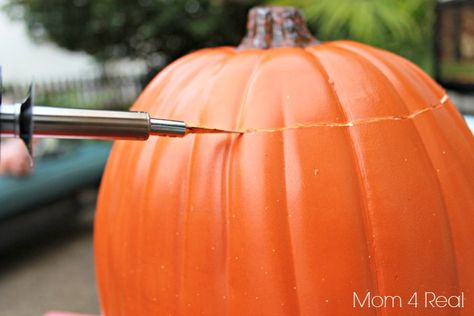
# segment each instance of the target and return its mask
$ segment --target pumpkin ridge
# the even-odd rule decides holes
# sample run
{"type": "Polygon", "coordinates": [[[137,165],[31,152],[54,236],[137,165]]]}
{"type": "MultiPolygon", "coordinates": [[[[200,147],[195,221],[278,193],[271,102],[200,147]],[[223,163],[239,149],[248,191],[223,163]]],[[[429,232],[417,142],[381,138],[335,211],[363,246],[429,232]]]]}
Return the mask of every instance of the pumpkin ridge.
{"type": "MultiPolygon", "coordinates": [[[[419,128],[415,122],[411,121],[412,125],[416,132],[415,134],[419,142],[422,146],[427,162],[433,171],[433,176],[436,180],[437,188],[443,208],[442,207],[445,220],[442,222],[446,223],[446,237],[450,246],[450,250],[453,261],[452,263],[454,271],[454,281],[456,289],[455,293],[461,293],[460,283],[459,278],[458,257],[455,244],[453,238],[451,220],[448,213],[448,208],[443,187],[439,175],[435,170],[433,159],[429,152],[425,141],[420,132],[419,128]]],[[[364,59],[373,66],[374,71],[377,71],[383,74],[386,81],[392,86],[393,90],[399,97],[403,104],[405,104],[402,96],[400,92],[386,73],[371,60],[366,54],[356,49],[352,49],[347,47],[340,47],[343,49],[350,51],[364,59]]],[[[401,75],[394,72],[391,66],[386,64],[386,62],[377,57],[377,60],[386,66],[393,75],[395,77],[400,80],[401,75]]],[[[446,93],[439,102],[442,104],[448,100],[446,93]]],[[[436,129],[440,129],[437,124],[433,124],[436,129]]],[[[460,311],[456,309],[456,314],[460,316],[460,311]]],[[[444,140],[444,136],[441,132],[441,136],[444,140]]],[[[445,140],[448,145],[450,143],[446,140],[445,140]]]]}
{"type": "MultiPolygon", "coordinates": [[[[179,281],[176,282],[177,285],[176,292],[178,296],[172,295],[174,301],[174,305],[181,315],[186,308],[183,304],[186,290],[185,282],[186,262],[186,252],[188,240],[187,239],[188,234],[186,233],[187,227],[187,222],[191,191],[190,187],[187,183],[186,193],[183,194],[185,197],[181,207],[183,215],[180,215],[177,224],[177,230],[181,232],[179,235],[182,240],[178,241],[180,252],[177,256],[180,258],[180,262],[177,262],[176,270],[180,272],[176,274],[179,281]]],[[[205,54],[201,51],[196,52],[188,56],[189,62],[193,62],[197,54],[205,56],[198,56],[206,61],[197,66],[195,70],[186,72],[186,77],[182,79],[186,84],[193,80],[197,74],[211,65],[215,64],[216,60],[215,59],[206,57],[212,49],[208,49],[204,51],[205,54]]],[[[198,137],[193,137],[192,143],[188,159],[188,164],[191,163],[191,166],[188,165],[187,174],[189,176],[183,176],[183,180],[187,180],[189,182],[191,178],[189,175],[191,171],[193,161],[192,159],[198,137]]],[[[218,59],[222,66],[218,68],[220,70],[228,59],[229,59],[236,55],[230,49],[218,59]]],[[[167,117],[173,117],[187,104],[183,104],[181,107],[177,106],[168,107],[167,110],[169,112],[167,117]]],[[[166,82],[168,79],[168,74],[173,74],[170,72],[163,75],[162,80],[166,82]]],[[[158,139],[156,142],[161,144],[169,140],[158,139]]],[[[163,106],[160,108],[156,108],[153,110],[163,112],[163,106]]],[[[178,61],[177,68],[182,67],[183,62],[179,63],[179,59],[178,61]]],[[[152,146],[148,141],[144,145],[152,146]]],[[[162,102],[162,104],[167,104],[167,102],[162,102]]],[[[157,89],[159,91],[165,88],[157,89]]],[[[182,58],[186,60],[187,62],[187,58],[182,58]]],[[[173,91],[175,88],[171,88],[173,91]]]]}
{"type": "MultiPolygon", "coordinates": [[[[457,124],[452,124],[456,129],[461,130],[461,133],[466,136],[468,142],[471,142],[472,140],[473,133],[470,131],[461,115],[456,109],[452,101],[447,105],[448,112],[451,117],[457,124]]],[[[420,79],[419,81],[423,82],[428,81],[432,80],[428,77],[429,80],[424,80],[427,76],[422,73],[418,68],[410,62],[404,59],[397,56],[400,60],[403,63],[420,79]]],[[[435,87],[432,85],[428,85],[428,89],[430,89],[433,91],[438,91],[434,89],[436,88],[440,89],[439,87],[435,87]]]]}
{"type": "Polygon", "coordinates": [[[181,260],[178,264],[182,272],[178,273],[179,277],[178,288],[179,297],[176,297],[176,304],[179,315],[184,315],[185,307],[184,305],[186,296],[186,283],[187,271],[186,266],[189,259],[187,255],[188,243],[190,242],[188,236],[189,220],[189,216],[192,192],[193,185],[191,185],[193,172],[196,162],[193,158],[199,141],[199,137],[194,137],[192,141],[185,174],[184,178],[185,182],[184,186],[185,190],[182,212],[183,214],[180,218],[180,235],[181,239],[180,256],[181,260]]]}
{"type": "MultiPolygon", "coordinates": [[[[233,155],[231,153],[235,143],[231,140],[226,146],[223,162],[221,177],[221,187],[222,192],[225,192],[221,198],[221,202],[224,206],[222,210],[221,220],[223,225],[222,230],[223,238],[222,236],[224,252],[224,273],[225,277],[224,288],[224,296],[228,298],[229,296],[229,279],[230,281],[229,272],[229,246],[230,244],[228,236],[229,229],[228,222],[230,212],[229,205],[231,205],[228,199],[230,193],[230,189],[228,185],[230,176],[230,166],[233,155]]],[[[223,60],[221,65],[214,75],[215,79],[211,84],[209,91],[213,91],[221,76],[225,66],[232,62],[232,58],[236,56],[235,51],[234,54],[229,55],[223,60]]],[[[228,305],[228,301],[222,305],[224,310],[219,312],[223,315],[227,315],[228,305]]],[[[208,104],[212,94],[208,94],[206,102],[203,104],[208,104]]],[[[199,121],[202,121],[203,112],[199,111],[199,121]]],[[[209,111],[208,107],[203,110],[209,111]]]]}
{"type": "MultiPolygon", "coordinates": [[[[465,140],[469,143],[473,141],[474,134],[471,132],[464,119],[458,111],[455,106],[452,102],[450,99],[447,105],[446,110],[448,114],[451,118],[454,123],[453,126],[460,131],[463,136],[465,136],[465,140]]],[[[472,153],[474,154],[474,147],[470,147],[472,153]]]]}
{"type": "MultiPolygon", "coordinates": [[[[165,143],[161,141],[159,137],[155,137],[152,141],[150,138],[147,142],[149,147],[150,145],[153,149],[150,157],[160,157],[164,147],[165,143]]],[[[157,174],[158,166],[152,159],[147,166],[145,166],[149,168],[149,173],[151,176],[147,176],[146,183],[146,187],[151,187],[154,185],[154,181],[157,180],[152,175],[157,174]]],[[[151,207],[150,199],[145,198],[145,201],[142,207],[145,210],[150,211],[151,207]]],[[[145,224],[145,229],[143,229],[149,233],[146,234],[142,244],[145,244],[150,237],[150,233],[147,229],[145,224]]],[[[157,301],[156,297],[151,297],[151,301],[157,301]]],[[[141,288],[146,288],[146,283],[141,288]]],[[[145,217],[149,219],[148,213],[145,217]]],[[[146,148],[141,150],[146,151],[146,148]]],[[[142,257],[146,259],[146,256],[142,257]]],[[[146,293],[146,289],[144,292],[146,293]]]]}
{"type": "MultiPolygon", "coordinates": [[[[376,60],[385,67],[394,77],[398,79],[402,78],[405,85],[403,86],[412,88],[410,84],[412,82],[406,82],[408,75],[402,74],[398,68],[393,65],[388,57],[392,57],[399,61],[401,61],[404,66],[405,71],[412,73],[414,77],[418,77],[416,70],[417,67],[409,61],[401,57],[390,52],[357,43],[355,48],[355,44],[350,46],[340,42],[337,46],[347,50],[350,50],[364,58],[370,63],[374,64],[374,69],[385,74],[389,82],[392,82],[392,86],[394,87],[394,91],[398,91],[398,89],[389,77],[384,70],[378,68],[376,64],[372,61],[373,55],[365,53],[364,49],[368,50],[373,54],[377,56],[376,60]]],[[[448,96],[444,90],[442,90],[443,94],[440,99],[440,104],[446,103],[445,109],[455,122],[464,124],[464,121],[456,111],[453,113],[448,96]]],[[[424,89],[432,90],[432,93],[436,95],[440,89],[433,90],[431,85],[426,82],[426,81],[431,79],[424,76],[415,82],[420,85],[423,85],[424,89]]],[[[466,127],[467,131],[468,141],[471,141],[472,134],[466,127]]],[[[458,124],[455,124],[459,130],[462,127],[458,124]]],[[[461,132],[467,132],[464,128],[461,132]]],[[[405,106],[408,102],[404,101],[405,106]]],[[[423,98],[421,95],[417,97],[423,98]]],[[[416,91],[409,90],[416,93],[416,91]]],[[[435,108],[438,106],[431,106],[435,108]]],[[[418,111],[424,110],[423,108],[418,111]]],[[[404,98],[400,95],[402,99],[404,98]]]]}
{"type": "MultiPolygon", "coordinates": [[[[208,92],[206,99],[202,104],[207,105],[210,103],[212,92],[217,90],[216,86],[222,78],[223,74],[223,70],[232,63],[233,59],[236,55],[235,53],[227,56],[221,60],[219,66],[212,75],[213,79],[209,82],[207,82],[202,90],[208,92]]],[[[204,106],[204,108],[199,110],[198,118],[198,122],[202,122],[203,121],[202,117],[207,113],[213,111],[208,106],[204,106]]],[[[192,126],[203,126],[203,124],[199,123],[192,123],[188,121],[188,124],[192,126]]]]}
{"type": "Polygon", "coordinates": [[[246,112],[247,112],[246,108],[250,92],[258,76],[259,68],[265,55],[267,54],[267,51],[263,51],[259,56],[254,65],[251,74],[243,92],[242,97],[239,108],[239,112],[236,118],[236,122],[235,126],[232,130],[239,130],[243,120],[246,112]]]}
{"type": "MultiPolygon", "coordinates": [[[[177,286],[176,291],[177,296],[173,295],[174,304],[181,315],[185,309],[184,303],[185,283],[186,261],[187,238],[188,234],[186,232],[191,189],[189,185],[190,177],[193,161],[192,159],[196,146],[197,137],[193,137],[192,143],[188,158],[188,167],[186,172],[187,176],[183,176],[183,181],[186,180],[186,193],[183,194],[185,198],[181,200],[181,208],[183,213],[179,215],[176,229],[180,232],[179,236],[182,239],[176,242],[182,246],[178,248],[180,253],[176,256],[181,260],[177,264],[176,270],[180,272],[176,273],[178,281],[176,282],[177,286]]],[[[215,63],[215,59],[208,58],[206,62],[200,64],[194,72],[186,72],[187,76],[182,80],[188,83],[194,79],[198,73],[215,63]]],[[[227,51],[218,59],[224,65],[226,60],[234,56],[233,51],[227,51]]],[[[183,107],[175,106],[170,107],[168,117],[174,117],[176,114],[183,107]]],[[[202,57],[205,61],[210,49],[204,51],[206,54],[202,57]]],[[[193,63],[195,55],[191,54],[189,60],[193,63]]],[[[199,51],[194,53],[195,54],[204,53],[199,51]]],[[[165,82],[167,77],[162,77],[165,82]]],[[[182,63],[177,67],[182,66],[182,63]]],[[[162,142],[168,140],[161,140],[162,142]]]]}
{"type": "MultiPolygon", "coordinates": [[[[222,192],[225,192],[222,198],[224,203],[223,214],[223,241],[225,250],[222,252],[225,254],[224,261],[225,296],[230,297],[229,293],[230,275],[230,259],[230,244],[231,246],[230,237],[230,224],[229,226],[230,218],[231,192],[230,187],[232,171],[233,156],[234,158],[233,150],[235,146],[235,141],[230,141],[228,147],[227,145],[226,150],[224,162],[224,166],[223,170],[225,170],[222,174],[222,181],[221,186],[223,187],[222,192]]],[[[228,315],[228,303],[224,305],[225,310],[223,315],[228,315]]]]}
{"type": "Polygon", "coordinates": [[[176,94],[181,86],[188,86],[193,83],[199,75],[203,75],[203,70],[207,70],[217,63],[225,63],[225,61],[236,54],[227,51],[218,55],[208,53],[204,54],[197,52],[191,54],[188,58],[184,57],[185,61],[189,58],[189,62],[194,67],[185,66],[180,62],[173,72],[160,73],[155,80],[161,80],[163,87],[150,89],[155,95],[149,96],[145,94],[149,88],[145,89],[144,97],[141,96],[133,107],[134,110],[145,110],[152,116],[165,117],[171,119],[180,119],[180,113],[186,112],[190,103],[182,102],[182,98],[178,98],[176,94]],[[156,100],[152,107],[148,106],[141,106],[143,100],[151,99],[156,100]],[[184,72],[178,79],[174,78],[176,71],[184,72]],[[197,56],[193,58],[194,54],[197,56]]]}
{"type": "MultiPolygon", "coordinates": [[[[163,96],[161,91],[164,90],[169,83],[171,75],[173,75],[173,72],[185,66],[186,63],[196,63],[197,58],[201,58],[204,60],[208,59],[208,51],[212,49],[208,48],[194,52],[179,58],[157,73],[157,74],[150,82],[139,96],[131,108],[132,110],[139,111],[150,111],[149,105],[145,105],[146,101],[143,101],[150,99],[159,100],[159,98],[163,96]]],[[[210,64],[214,61],[208,60],[206,64],[210,64]]],[[[194,72],[191,74],[187,74],[191,79],[194,72]]],[[[195,67],[198,68],[205,68],[201,64],[201,67],[195,67]]],[[[183,81],[186,78],[182,78],[183,81]]]]}
{"type": "MultiPolygon", "coordinates": [[[[135,209],[136,219],[136,235],[137,240],[142,241],[146,240],[146,235],[147,231],[144,229],[147,216],[146,211],[149,209],[145,206],[147,205],[146,192],[145,192],[151,181],[153,173],[148,171],[154,165],[149,163],[150,156],[148,151],[144,148],[147,148],[141,144],[140,145],[141,150],[138,153],[136,159],[139,165],[142,165],[143,170],[147,170],[148,172],[145,172],[144,180],[143,181],[144,183],[141,189],[136,194],[140,197],[135,209]],[[145,159],[145,163],[143,163],[143,159],[145,159]]],[[[142,274],[141,270],[142,266],[140,262],[144,256],[144,249],[141,247],[136,247],[136,253],[135,260],[136,274],[138,275],[142,274]]],[[[145,288],[144,283],[142,278],[134,278],[136,285],[137,289],[141,289],[145,288]]],[[[153,155],[156,150],[159,146],[153,147],[153,155]]],[[[139,173],[135,173],[135,178],[139,177],[139,173]]],[[[140,291],[135,291],[138,293],[140,291]]]]}
{"type": "MultiPolygon", "coordinates": [[[[450,98],[446,102],[446,111],[453,122],[452,126],[461,132],[461,134],[465,136],[466,143],[468,144],[467,148],[474,154],[474,147],[468,145],[473,141],[473,133],[469,129],[464,120],[460,114],[456,109],[450,98]]],[[[433,86],[431,79],[421,72],[419,68],[409,61],[394,54],[390,53],[389,54],[394,56],[399,61],[405,65],[407,70],[411,72],[415,76],[420,79],[418,81],[425,84],[425,86],[436,94],[438,90],[443,91],[446,95],[446,92],[439,87],[433,86]]]]}
{"type": "MultiPolygon", "coordinates": [[[[294,240],[292,232],[291,225],[290,221],[288,217],[289,213],[288,195],[289,193],[287,189],[288,177],[289,177],[287,165],[288,163],[288,146],[287,148],[288,141],[287,139],[290,135],[286,133],[282,133],[281,137],[282,141],[281,143],[281,147],[283,166],[284,177],[281,181],[283,188],[284,193],[285,191],[284,200],[284,208],[282,208],[285,214],[283,216],[285,219],[287,231],[287,236],[286,241],[288,245],[289,250],[288,252],[291,257],[289,260],[291,266],[289,268],[294,286],[294,295],[291,295],[294,297],[296,310],[296,315],[301,315],[300,298],[300,293],[298,284],[298,280],[296,272],[295,263],[295,253],[294,240]]],[[[283,121],[286,126],[287,116],[286,111],[287,107],[284,107],[283,92],[280,97],[280,107],[282,111],[283,121]]]]}
{"type": "MultiPolygon", "coordinates": [[[[216,62],[214,59],[207,57],[209,49],[193,53],[175,61],[175,68],[173,70],[179,69],[183,64],[187,62],[191,63],[197,60],[194,58],[201,58],[206,62],[200,62],[193,71],[188,71],[180,84],[186,84],[192,80],[200,72],[216,62]]],[[[186,258],[182,254],[186,252],[181,250],[181,253],[177,256],[182,260],[176,265],[175,269],[179,271],[177,274],[179,281],[176,282],[178,288],[174,289],[179,296],[174,295],[170,295],[174,301],[174,305],[180,313],[184,308],[182,305],[183,289],[185,265],[186,258]]],[[[164,108],[168,112],[167,117],[173,117],[180,110],[179,106],[164,107],[163,104],[168,104],[168,102],[160,102],[161,106],[157,109],[156,105],[151,111],[158,111],[162,112],[164,108]]],[[[182,232],[178,236],[186,238],[187,234],[183,232],[185,226],[188,206],[186,206],[183,211],[185,218],[183,223],[182,215],[180,214],[176,229],[182,232]]],[[[157,75],[159,76],[155,79],[161,79],[163,85],[169,85],[170,75],[174,73],[171,71],[157,75]]],[[[170,140],[156,138],[154,152],[160,149],[159,145],[170,140]]],[[[177,243],[182,246],[178,249],[186,249],[186,239],[178,241],[177,243]]],[[[158,94],[155,96],[148,96],[144,97],[145,100],[149,98],[155,99],[155,100],[162,96],[158,94]]],[[[160,91],[167,88],[165,86],[158,88],[154,87],[151,91],[160,91]]],[[[193,144],[188,159],[191,160],[194,142],[196,138],[192,138],[193,144]]],[[[187,204],[189,193],[189,188],[185,194],[186,198],[183,204],[187,204]]],[[[148,140],[143,146],[154,146],[148,140]]],[[[219,60],[228,58],[226,54],[220,57],[219,60]]],[[[183,180],[190,179],[190,177],[182,177],[183,180]]],[[[174,90],[174,88],[167,87],[169,89],[174,90]]],[[[178,85],[174,81],[173,84],[178,85]]],[[[170,97],[169,95],[164,97],[170,97]]]]}
{"type": "MultiPolygon", "coordinates": [[[[134,255],[128,255],[131,253],[135,254],[136,249],[131,247],[129,242],[125,245],[118,245],[112,242],[113,246],[120,249],[116,258],[115,264],[118,266],[128,266],[128,262],[135,260],[134,255]]],[[[122,148],[127,148],[128,150],[125,160],[123,164],[125,169],[128,169],[133,166],[137,155],[141,152],[140,148],[143,144],[137,143],[132,144],[130,149],[124,140],[123,140],[120,144],[122,148]]],[[[133,228],[128,225],[123,224],[129,222],[129,218],[134,217],[130,212],[124,212],[122,208],[122,212],[117,212],[114,223],[120,228],[118,230],[120,235],[128,235],[133,228]]],[[[125,310],[129,309],[125,293],[119,293],[118,297],[121,302],[121,308],[125,310]]],[[[129,197],[126,192],[122,192],[117,200],[117,204],[127,204],[127,200],[129,197]]],[[[130,179],[133,174],[123,173],[118,173],[122,176],[118,181],[132,183],[134,182],[130,179]]],[[[124,284],[128,282],[121,278],[116,279],[111,278],[112,282],[115,283],[118,288],[125,288],[124,284]]],[[[133,289],[138,289],[136,279],[129,283],[133,289]]],[[[130,291],[133,292],[132,297],[137,298],[138,296],[136,291],[130,291]]]]}
{"type": "MultiPolygon", "coordinates": [[[[400,108],[404,110],[406,115],[411,112],[418,112],[419,109],[415,110],[411,110],[407,107],[407,103],[399,92],[394,82],[390,79],[390,75],[398,77],[389,65],[380,58],[384,54],[376,54],[378,53],[376,49],[372,50],[371,54],[366,52],[362,49],[358,47],[353,47],[356,45],[344,45],[344,43],[335,43],[334,46],[338,49],[342,50],[352,55],[368,64],[373,71],[381,75],[382,79],[387,85],[391,90],[398,100],[400,105],[400,108]],[[388,69],[390,73],[388,74],[380,67],[384,67],[388,69]],[[375,57],[374,54],[380,55],[375,57]]],[[[444,96],[440,99],[440,103],[444,103],[442,102],[444,96]]],[[[429,107],[429,102],[426,106],[429,107]]],[[[424,105],[421,105],[423,110],[424,105]]]]}
{"type": "MultiPolygon", "coordinates": [[[[433,79],[426,74],[421,71],[418,66],[416,66],[410,61],[394,54],[395,58],[399,61],[405,66],[409,69],[411,69],[415,76],[419,78],[419,82],[426,85],[428,89],[432,91],[435,95],[441,95],[446,93],[444,89],[436,83],[433,80],[433,79]]],[[[392,54],[394,53],[389,53],[392,54]]]]}
{"type": "MultiPolygon", "coordinates": [[[[376,247],[374,241],[373,225],[370,214],[368,197],[369,187],[364,179],[366,179],[363,166],[363,162],[361,158],[361,150],[357,147],[350,129],[346,129],[345,137],[347,140],[347,144],[350,148],[351,157],[353,162],[355,171],[357,174],[358,189],[361,197],[361,205],[359,206],[363,211],[361,215],[363,228],[362,230],[365,232],[365,237],[366,247],[369,258],[368,265],[371,277],[371,284],[375,292],[376,293],[380,293],[381,281],[378,274],[378,266],[376,256],[376,247]]],[[[334,82],[329,76],[329,74],[317,55],[314,53],[314,49],[310,48],[307,49],[313,57],[315,61],[320,67],[321,72],[327,79],[328,84],[338,107],[345,121],[348,117],[347,114],[340,100],[338,93],[334,87],[330,82],[334,82]]],[[[375,314],[379,315],[379,310],[375,309],[375,314]]]]}

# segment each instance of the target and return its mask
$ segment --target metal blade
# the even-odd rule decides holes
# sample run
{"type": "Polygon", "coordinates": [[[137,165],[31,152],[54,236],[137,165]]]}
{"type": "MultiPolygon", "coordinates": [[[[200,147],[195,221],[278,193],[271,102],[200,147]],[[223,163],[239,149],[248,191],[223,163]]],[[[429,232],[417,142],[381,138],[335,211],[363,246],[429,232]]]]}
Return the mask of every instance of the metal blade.
{"type": "Polygon", "coordinates": [[[201,134],[210,133],[226,133],[243,134],[243,132],[232,130],[228,130],[213,128],[209,128],[194,126],[186,126],[187,133],[201,134]]]}
{"type": "Polygon", "coordinates": [[[27,98],[22,102],[19,120],[20,120],[20,137],[25,144],[28,150],[31,158],[33,154],[32,142],[33,132],[33,117],[32,117],[34,93],[34,83],[31,83],[29,89],[27,98]]]}

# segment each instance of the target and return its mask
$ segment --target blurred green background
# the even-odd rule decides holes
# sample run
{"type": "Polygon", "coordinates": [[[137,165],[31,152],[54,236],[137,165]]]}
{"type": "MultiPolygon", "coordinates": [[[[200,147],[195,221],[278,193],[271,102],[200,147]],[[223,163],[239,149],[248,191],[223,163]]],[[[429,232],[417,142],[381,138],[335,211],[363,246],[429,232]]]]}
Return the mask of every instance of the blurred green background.
{"type": "Polygon", "coordinates": [[[151,75],[171,61],[193,50],[204,47],[222,45],[237,45],[244,34],[247,11],[252,7],[258,5],[289,5],[299,7],[305,14],[310,28],[315,36],[322,41],[342,39],[351,39],[386,49],[399,54],[413,61],[429,73],[433,74],[433,38],[435,1],[427,0],[272,0],[265,1],[251,0],[66,0],[9,0],[6,8],[12,18],[24,20],[28,26],[29,33],[36,41],[52,41],[61,47],[74,51],[84,51],[92,55],[102,63],[119,58],[139,59],[145,61],[151,75]]]}

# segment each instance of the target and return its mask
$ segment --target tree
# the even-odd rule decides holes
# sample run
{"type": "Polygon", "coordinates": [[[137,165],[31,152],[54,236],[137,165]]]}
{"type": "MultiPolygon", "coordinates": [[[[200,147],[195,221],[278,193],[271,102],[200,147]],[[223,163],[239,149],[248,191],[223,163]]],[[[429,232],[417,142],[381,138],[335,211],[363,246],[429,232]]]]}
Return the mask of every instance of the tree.
{"type": "Polygon", "coordinates": [[[94,56],[100,61],[124,57],[142,59],[152,68],[159,67],[195,49],[209,46],[237,44],[244,34],[246,17],[248,9],[256,4],[257,0],[232,1],[216,0],[105,0],[98,1],[88,0],[9,0],[6,8],[13,18],[24,20],[27,24],[30,36],[39,41],[49,40],[64,48],[74,51],[84,51],[94,56]]]}
{"type": "Polygon", "coordinates": [[[75,51],[84,51],[94,56],[100,61],[124,57],[143,59],[152,68],[160,67],[192,50],[208,46],[225,45],[237,45],[244,34],[246,15],[249,8],[261,2],[290,5],[301,8],[305,13],[311,28],[319,40],[352,39],[390,50],[410,59],[430,72],[432,68],[433,54],[433,42],[434,0],[99,0],[9,0],[8,8],[11,15],[26,22],[31,36],[38,40],[50,40],[67,49],[75,51]]]}

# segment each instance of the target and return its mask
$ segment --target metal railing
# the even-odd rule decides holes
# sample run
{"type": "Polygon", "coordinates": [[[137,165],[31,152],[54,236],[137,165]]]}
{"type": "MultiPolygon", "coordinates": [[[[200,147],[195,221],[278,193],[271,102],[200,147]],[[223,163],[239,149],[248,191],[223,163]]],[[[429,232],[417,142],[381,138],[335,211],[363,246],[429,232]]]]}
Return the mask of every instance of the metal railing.
{"type": "MultiPolygon", "coordinates": [[[[143,89],[144,85],[144,76],[109,76],[103,77],[72,79],[68,79],[34,82],[35,103],[39,104],[88,108],[115,109],[126,109],[134,102],[143,89]]],[[[28,92],[29,84],[7,84],[4,85],[4,99],[13,102],[19,101],[25,98],[28,92]]]]}

